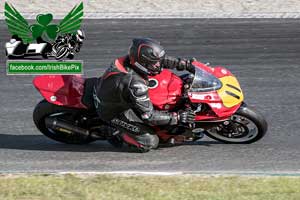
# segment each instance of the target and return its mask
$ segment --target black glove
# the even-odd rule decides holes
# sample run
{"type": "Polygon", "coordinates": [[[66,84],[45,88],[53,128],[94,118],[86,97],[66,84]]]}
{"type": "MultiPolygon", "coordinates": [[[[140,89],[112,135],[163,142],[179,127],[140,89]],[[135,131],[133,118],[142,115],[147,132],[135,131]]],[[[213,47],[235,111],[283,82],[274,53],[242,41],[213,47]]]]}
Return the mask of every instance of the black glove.
{"type": "Polygon", "coordinates": [[[185,124],[189,124],[194,123],[195,119],[194,120],[195,116],[195,113],[191,110],[187,110],[189,111],[179,111],[178,115],[179,117],[179,122],[185,124]]]}
{"type": "Polygon", "coordinates": [[[195,67],[192,65],[192,61],[193,62],[197,60],[194,58],[188,60],[186,59],[178,58],[178,64],[177,69],[182,70],[186,70],[192,73],[196,72],[195,71],[195,67]]]}
{"type": "Polygon", "coordinates": [[[176,68],[179,72],[180,71],[186,70],[192,73],[196,72],[195,71],[195,69],[193,65],[192,64],[193,61],[197,61],[196,60],[195,58],[189,59],[190,60],[180,58],[176,58],[169,56],[165,56],[165,57],[161,62],[161,64],[163,68],[172,69],[176,68]]]}

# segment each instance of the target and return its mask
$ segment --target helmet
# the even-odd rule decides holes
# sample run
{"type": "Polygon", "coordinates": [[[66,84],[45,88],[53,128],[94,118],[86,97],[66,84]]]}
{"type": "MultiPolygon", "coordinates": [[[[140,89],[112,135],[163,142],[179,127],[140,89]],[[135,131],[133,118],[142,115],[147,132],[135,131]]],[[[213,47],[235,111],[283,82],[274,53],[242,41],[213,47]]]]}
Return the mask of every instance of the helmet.
{"type": "Polygon", "coordinates": [[[160,73],[161,71],[160,61],[164,58],[165,54],[164,48],[156,41],[149,38],[137,38],[132,40],[132,43],[129,49],[129,53],[130,63],[131,65],[136,71],[141,73],[145,75],[155,75],[160,73]]]}
{"type": "Polygon", "coordinates": [[[77,41],[82,42],[83,42],[83,41],[85,38],[85,33],[81,30],[79,29],[78,31],[77,29],[76,36],[77,41]]]}

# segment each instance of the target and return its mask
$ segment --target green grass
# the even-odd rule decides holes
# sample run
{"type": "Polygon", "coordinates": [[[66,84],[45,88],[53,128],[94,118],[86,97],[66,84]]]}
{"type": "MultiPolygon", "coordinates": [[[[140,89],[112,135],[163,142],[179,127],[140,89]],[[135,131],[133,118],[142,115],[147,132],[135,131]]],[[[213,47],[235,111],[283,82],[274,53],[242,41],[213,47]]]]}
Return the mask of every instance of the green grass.
{"type": "Polygon", "coordinates": [[[0,176],[0,200],[95,200],[106,200],[122,199],[127,200],[136,199],[140,200],[145,199],[157,199],[161,200],[168,199],[172,200],[176,199],[185,200],[189,199],[202,200],[233,200],[231,199],[246,200],[300,200],[300,177],[224,177],[182,176],[122,176],[110,175],[88,176],[82,177],[71,175],[58,176],[50,175],[34,175],[30,176],[0,176]]]}

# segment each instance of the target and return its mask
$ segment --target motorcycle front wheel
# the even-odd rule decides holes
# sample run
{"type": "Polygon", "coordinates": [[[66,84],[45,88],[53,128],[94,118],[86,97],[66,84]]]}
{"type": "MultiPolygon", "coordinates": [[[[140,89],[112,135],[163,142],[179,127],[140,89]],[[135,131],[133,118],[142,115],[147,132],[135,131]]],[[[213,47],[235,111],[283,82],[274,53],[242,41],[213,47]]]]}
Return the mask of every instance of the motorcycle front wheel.
{"type": "Polygon", "coordinates": [[[252,108],[247,107],[247,105],[243,103],[242,105],[235,114],[231,116],[230,120],[225,121],[222,123],[212,128],[208,129],[204,132],[207,136],[221,142],[235,144],[247,144],[255,142],[259,140],[266,134],[267,130],[267,123],[264,117],[252,108]]]}

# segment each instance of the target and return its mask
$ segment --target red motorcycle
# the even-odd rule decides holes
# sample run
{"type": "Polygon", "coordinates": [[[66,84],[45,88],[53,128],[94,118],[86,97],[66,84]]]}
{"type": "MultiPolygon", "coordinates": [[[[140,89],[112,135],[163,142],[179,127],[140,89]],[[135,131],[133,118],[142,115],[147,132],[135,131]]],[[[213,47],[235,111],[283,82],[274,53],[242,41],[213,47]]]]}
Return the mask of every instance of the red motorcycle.
{"type": "MultiPolygon", "coordinates": [[[[234,75],[227,69],[223,67],[210,67],[200,62],[196,61],[192,63],[195,67],[195,74],[185,74],[178,76],[169,70],[165,69],[158,75],[149,78],[149,96],[155,108],[159,110],[176,111],[188,109],[193,110],[196,115],[194,123],[187,126],[180,125],[172,126],[157,126],[153,127],[160,139],[160,144],[180,144],[189,141],[195,141],[200,139],[204,134],[216,140],[226,143],[252,143],[262,138],[265,134],[267,130],[267,123],[262,115],[250,108],[243,102],[244,96],[238,81],[234,75]]],[[[44,98],[35,108],[33,114],[33,119],[36,126],[42,133],[50,138],[60,142],[72,144],[84,144],[92,142],[96,140],[108,140],[113,134],[102,127],[107,126],[98,116],[95,110],[94,100],[95,94],[95,86],[99,78],[91,78],[85,79],[80,75],[42,75],[34,78],[33,83],[34,85],[44,98]]]]}

